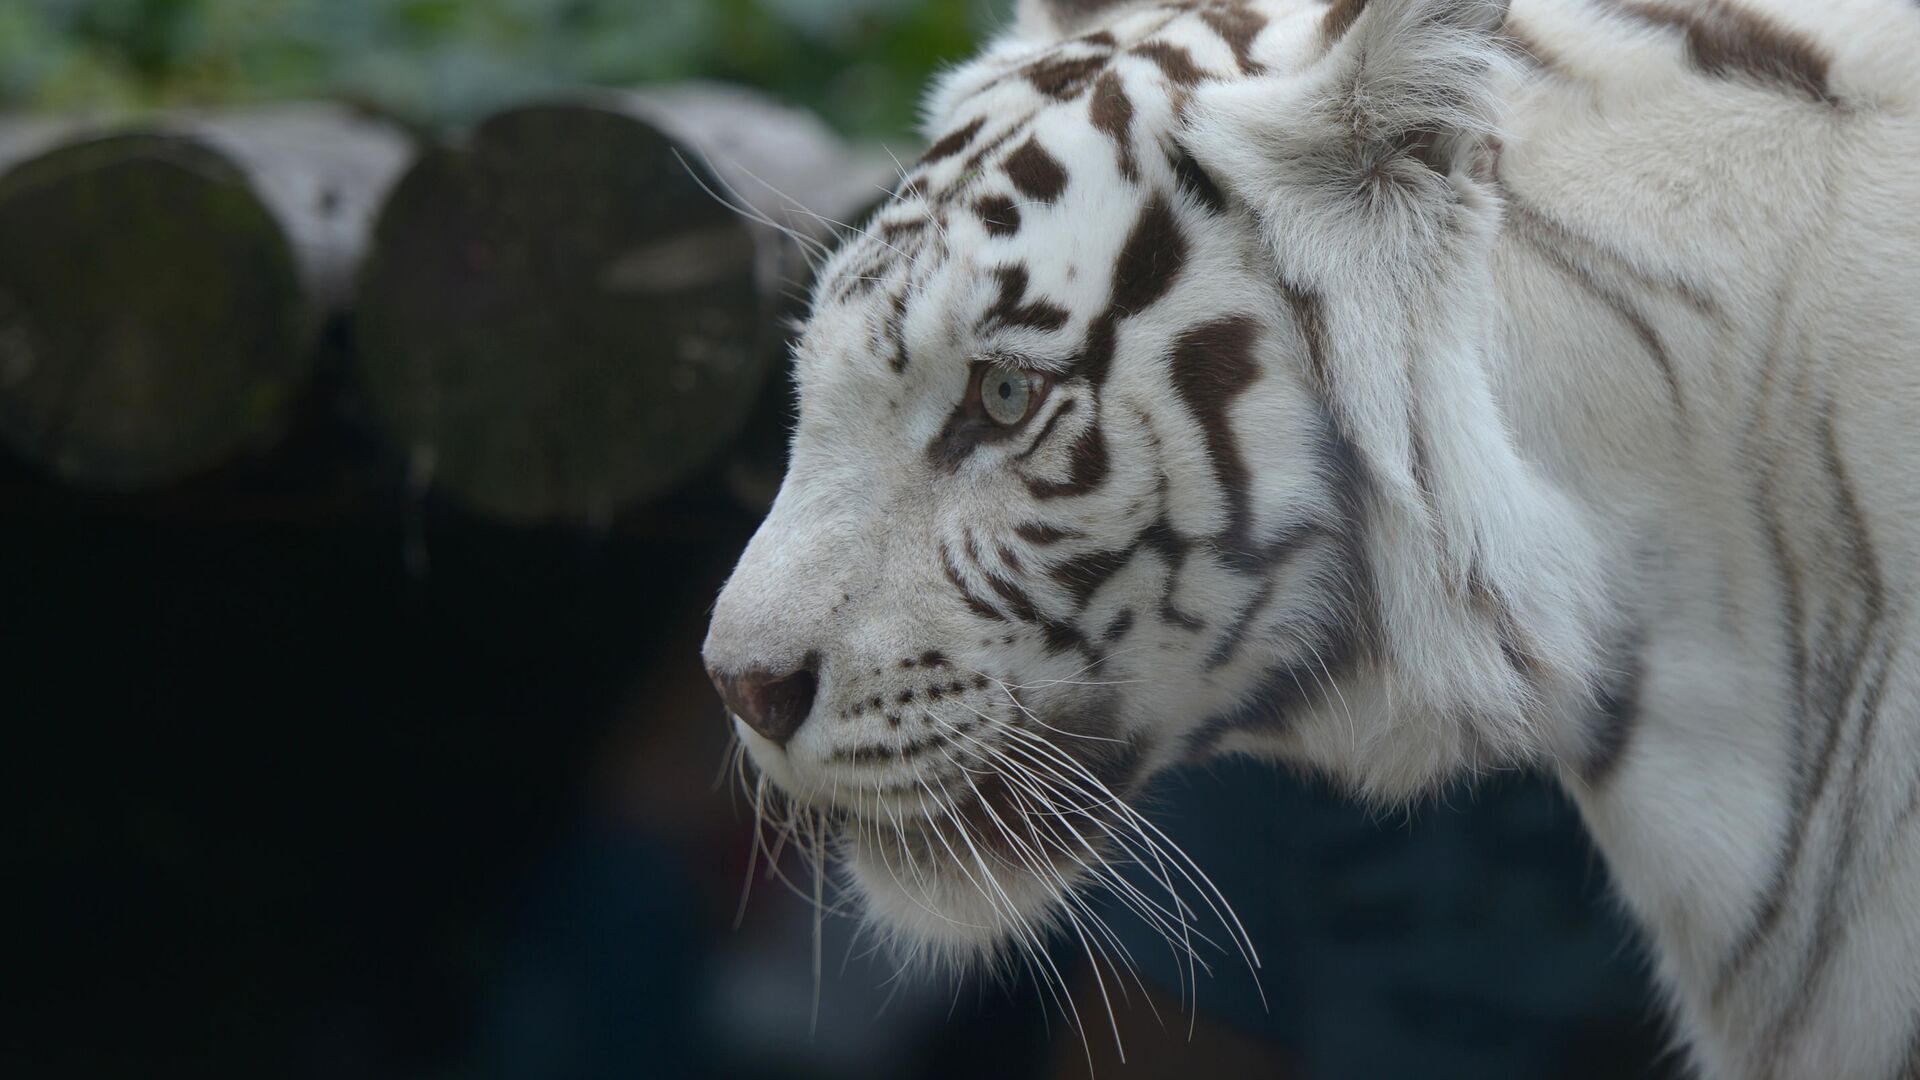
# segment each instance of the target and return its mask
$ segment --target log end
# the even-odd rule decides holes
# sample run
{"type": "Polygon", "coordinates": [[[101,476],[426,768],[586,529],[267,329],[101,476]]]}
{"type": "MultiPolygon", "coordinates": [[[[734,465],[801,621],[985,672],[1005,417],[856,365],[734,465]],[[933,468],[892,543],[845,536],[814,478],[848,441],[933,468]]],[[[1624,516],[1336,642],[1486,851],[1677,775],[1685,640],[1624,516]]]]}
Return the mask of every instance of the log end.
{"type": "Polygon", "coordinates": [[[694,155],[645,122],[609,109],[565,104],[520,108],[492,117],[462,146],[429,151],[399,184],[376,227],[373,253],[361,277],[356,323],[363,383],[393,438],[432,466],[432,482],[476,510],[515,521],[595,520],[667,492],[734,438],[766,378],[768,314],[756,274],[763,242],[703,188],[716,186],[694,155]]]}
{"type": "Polygon", "coordinates": [[[309,319],[294,256],[282,231],[240,172],[221,154],[191,139],[164,135],[120,135],[65,146],[22,163],[0,178],[0,440],[78,487],[121,491],[162,486],[214,467],[253,441],[270,438],[309,370],[309,319]]]}

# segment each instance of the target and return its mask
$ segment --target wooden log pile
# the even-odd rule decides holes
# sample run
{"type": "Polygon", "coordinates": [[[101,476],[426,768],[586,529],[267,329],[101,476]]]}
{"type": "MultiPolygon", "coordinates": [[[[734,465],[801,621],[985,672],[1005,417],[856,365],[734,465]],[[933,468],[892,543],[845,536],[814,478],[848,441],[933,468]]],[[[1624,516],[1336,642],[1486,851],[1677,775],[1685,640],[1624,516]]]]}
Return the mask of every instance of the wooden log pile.
{"type": "Polygon", "coordinates": [[[0,440],[68,482],[87,488],[136,489],[166,485],[205,471],[244,449],[277,439],[312,369],[314,339],[327,319],[344,310],[374,212],[411,154],[407,140],[385,126],[333,107],[309,106],[169,117],[138,129],[104,134],[46,124],[17,127],[0,144],[0,440]]]}
{"type": "Polygon", "coordinates": [[[330,325],[351,345],[351,377],[327,384],[377,424],[396,474],[475,513],[514,523],[602,523],[702,478],[760,506],[778,484],[790,403],[787,329],[808,284],[807,248],[872,207],[892,168],[850,147],[813,117],[733,87],[692,84],[641,92],[588,94],[507,109],[456,138],[422,144],[390,125],[343,108],[321,105],[165,116],[135,128],[106,131],[70,123],[0,119],[0,442],[41,473],[78,489],[125,493],[190,485],[237,459],[259,458],[284,436],[313,384],[317,340],[330,325]]]}

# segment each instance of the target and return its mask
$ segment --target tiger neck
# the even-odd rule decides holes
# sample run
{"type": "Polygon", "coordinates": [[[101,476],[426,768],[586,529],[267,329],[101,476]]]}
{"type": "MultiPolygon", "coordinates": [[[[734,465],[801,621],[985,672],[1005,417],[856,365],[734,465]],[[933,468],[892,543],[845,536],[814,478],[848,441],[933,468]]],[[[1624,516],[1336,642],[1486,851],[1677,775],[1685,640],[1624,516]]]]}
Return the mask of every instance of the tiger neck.
{"type": "MultiPolygon", "coordinates": [[[[1821,317],[1806,272],[1832,244],[1825,205],[1791,193],[1835,190],[1843,156],[1781,146],[1766,176],[1741,174],[1689,132],[1715,129],[1710,102],[1653,98],[1646,110],[1690,108],[1701,114],[1687,129],[1601,110],[1521,112],[1522,133],[1501,161],[1502,233],[1493,255],[1498,329],[1487,359],[1502,411],[1526,457],[1621,544],[1612,585],[1621,614],[1608,684],[1585,722],[1604,753],[1560,770],[1623,894],[1657,943],[1659,971],[1712,1075],[1760,1075],[1773,1034],[1763,1028],[1789,990],[1767,976],[1771,960],[1747,943],[1759,925],[1797,925],[1792,891],[1779,892],[1782,839],[1806,828],[1792,800],[1805,725],[1787,658],[1795,648],[1787,580],[1822,606],[1836,640],[1869,640],[1883,627],[1871,598],[1881,574],[1866,543],[1841,526],[1862,516],[1849,491],[1825,379],[1839,378],[1780,344],[1791,325],[1810,335],[1821,317]],[[1767,221],[1755,235],[1728,233],[1726,221],[1767,221]],[[1614,144],[1629,129],[1643,141],[1629,153],[1614,144]],[[1534,121],[1551,136],[1524,137],[1534,121]],[[1703,189],[1703,178],[1738,177],[1703,189]]],[[[1727,131],[1752,128],[1726,116],[1727,131]]],[[[1813,706],[1843,715],[1850,705],[1813,706]]]]}

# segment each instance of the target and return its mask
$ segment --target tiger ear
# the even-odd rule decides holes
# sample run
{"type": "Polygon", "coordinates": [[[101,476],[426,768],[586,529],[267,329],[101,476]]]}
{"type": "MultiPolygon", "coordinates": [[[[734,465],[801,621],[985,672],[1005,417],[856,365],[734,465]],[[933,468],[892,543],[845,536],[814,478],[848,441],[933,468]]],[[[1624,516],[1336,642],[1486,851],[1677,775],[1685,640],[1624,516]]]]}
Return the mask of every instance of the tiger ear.
{"type": "Polygon", "coordinates": [[[1442,181],[1496,133],[1498,84],[1514,63],[1499,37],[1509,0],[1335,0],[1321,17],[1306,69],[1298,74],[1212,84],[1195,93],[1197,107],[1188,113],[1191,138],[1231,151],[1235,135],[1258,140],[1238,147],[1237,159],[1293,194],[1312,187],[1332,198],[1357,198],[1373,192],[1443,201],[1447,194],[1442,181]]]}
{"type": "Polygon", "coordinates": [[[1403,710],[1399,723],[1430,724],[1434,710],[1459,733],[1451,755],[1430,747],[1430,758],[1523,757],[1568,750],[1540,725],[1549,707],[1590,692],[1605,614],[1601,547],[1581,510],[1519,455],[1491,387],[1488,364],[1497,312],[1490,258],[1501,218],[1497,193],[1475,175],[1477,158],[1495,144],[1497,86],[1508,63],[1496,36],[1506,4],[1487,0],[1337,0],[1322,17],[1314,60],[1300,73],[1205,85],[1194,90],[1182,140],[1199,161],[1252,209],[1299,327],[1308,380],[1359,463],[1359,496],[1381,658],[1402,702],[1420,702],[1426,710],[1403,710]]]}
{"type": "Polygon", "coordinates": [[[1017,7],[1016,32],[1019,37],[1032,41],[1056,41],[1090,32],[1109,22],[1126,8],[1139,6],[1149,0],[1019,0],[1017,7]]]}

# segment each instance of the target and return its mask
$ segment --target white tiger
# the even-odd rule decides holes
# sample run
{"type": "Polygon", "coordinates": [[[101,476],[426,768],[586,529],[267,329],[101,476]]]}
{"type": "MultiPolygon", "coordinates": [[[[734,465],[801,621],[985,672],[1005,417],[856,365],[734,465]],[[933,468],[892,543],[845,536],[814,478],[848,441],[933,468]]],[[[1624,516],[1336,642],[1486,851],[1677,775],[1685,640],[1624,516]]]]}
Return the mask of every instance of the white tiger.
{"type": "MultiPolygon", "coordinates": [[[[1920,6],[1906,0],[1362,0],[1025,0],[1012,33],[940,82],[928,107],[932,147],[877,219],[829,262],[796,355],[800,418],[786,485],[718,602],[704,653],[756,768],[798,812],[829,827],[872,917],[907,944],[959,958],[1027,947],[1046,924],[1092,933],[1075,889],[1104,880],[1109,857],[1143,857],[1171,886],[1199,880],[1121,800],[1173,763],[1224,751],[1259,755],[1330,773],[1370,800],[1404,800],[1494,768],[1551,769],[1576,801],[1650,942],[1697,1072],[1710,1077],[1920,1077],[1920,647],[1911,604],[1920,538],[1920,6]]],[[[1133,893],[1131,906],[1176,935],[1192,910],[1133,893]]]]}

